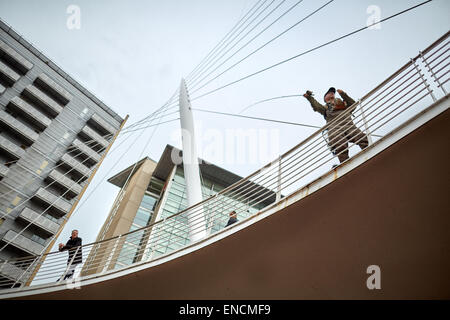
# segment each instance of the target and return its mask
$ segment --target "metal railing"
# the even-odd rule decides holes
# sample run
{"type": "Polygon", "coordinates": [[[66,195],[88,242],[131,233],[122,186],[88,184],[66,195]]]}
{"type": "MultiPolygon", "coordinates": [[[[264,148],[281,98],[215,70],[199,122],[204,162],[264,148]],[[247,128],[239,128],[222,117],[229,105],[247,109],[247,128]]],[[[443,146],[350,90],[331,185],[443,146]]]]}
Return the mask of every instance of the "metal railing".
{"type": "MultiPolygon", "coordinates": [[[[323,132],[345,130],[348,136],[361,130],[364,134],[359,134],[355,144],[367,138],[369,146],[381,139],[419,113],[439,98],[447,95],[444,85],[448,82],[449,62],[449,32],[448,32],[363,97],[333,120],[287,152],[254,173],[201,202],[164,219],[155,222],[150,225],[119,236],[79,247],[84,257],[90,257],[79,265],[75,277],[81,278],[127,267],[134,264],[152,261],[191,244],[189,238],[194,233],[204,232],[203,213],[208,212],[208,237],[214,233],[212,225],[216,226],[216,232],[222,229],[228,219],[229,212],[235,210],[239,217],[248,216],[248,207],[263,209],[267,208],[300,189],[330,170],[340,153],[349,151],[351,156],[360,151],[358,147],[346,145],[347,137],[343,135],[336,139],[323,139],[323,132]],[[333,153],[329,150],[340,150],[333,153]]],[[[42,256],[36,256],[0,262],[0,287],[7,288],[28,285],[33,277],[33,285],[58,281],[71,268],[71,262],[67,258],[67,252],[53,252],[42,256]],[[40,271],[35,274],[31,271],[38,267],[40,271]]]]}

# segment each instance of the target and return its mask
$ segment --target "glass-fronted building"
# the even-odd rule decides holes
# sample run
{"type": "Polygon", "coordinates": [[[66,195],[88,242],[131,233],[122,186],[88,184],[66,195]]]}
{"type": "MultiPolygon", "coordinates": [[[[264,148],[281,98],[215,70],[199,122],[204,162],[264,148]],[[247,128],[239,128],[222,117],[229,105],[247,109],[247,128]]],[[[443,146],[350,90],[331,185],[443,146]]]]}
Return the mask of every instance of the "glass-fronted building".
{"type": "MultiPolygon", "coordinates": [[[[87,274],[96,273],[88,270],[95,259],[97,265],[102,265],[103,270],[109,270],[124,267],[137,262],[146,261],[174,251],[189,244],[193,232],[205,232],[209,235],[225,228],[231,211],[235,210],[240,221],[253,214],[274,201],[274,195],[252,203],[244,202],[237,196],[225,196],[221,194],[212,201],[206,203],[202,208],[202,223],[194,221],[193,225],[189,225],[187,206],[188,206],[183,166],[181,160],[176,163],[173,159],[179,159],[181,151],[167,144],[159,161],[155,162],[147,157],[112,177],[107,181],[121,188],[114,205],[96,241],[105,240],[122,234],[131,233],[120,238],[116,247],[99,251],[110,253],[102,257],[95,257],[92,253],[85,267],[87,274]]],[[[240,176],[200,159],[200,170],[203,199],[207,199],[219,193],[229,186],[241,180],[240,176]]]]}
{"type": "MultiPolygon", "coordinates": [[[[147,189],[137,210],[129,231],[131,232],[148,226],[154,216],[156,207],[160,199],[161,193],[164,183],[164,182],[157,178],[152,177],[148,188],[147,189]]],[[[140,230],[128,236],[125,240],[116,263],[116,267],[124,267],[140,260],[140,249],[144,244],[145,238],[145,231],[140,230]]]]}

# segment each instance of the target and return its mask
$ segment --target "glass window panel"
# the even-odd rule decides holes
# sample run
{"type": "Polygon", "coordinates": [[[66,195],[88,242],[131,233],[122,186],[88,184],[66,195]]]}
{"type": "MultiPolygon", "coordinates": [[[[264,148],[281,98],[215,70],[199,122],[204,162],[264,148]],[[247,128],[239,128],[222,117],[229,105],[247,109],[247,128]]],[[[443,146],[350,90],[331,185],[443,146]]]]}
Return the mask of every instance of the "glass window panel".
{"type": "Polygon", "coordinates": [[[186,192],[185,194],[185,187],[181,188],[174,188],[176,187],[172,188],[171,189],[169,193],[169,195],[175,195],[181,197],[185,196],[186,192]]]}
{"type": "Polygon", "coordinates": [[[31,240],[40,244],[43,245],[45,244],[45,239],[42,238],[36,235],[32,235],[31,240]]]}
{"type": "Polygon", "coordinates": [[[183,198],[183,197],[175,193],[169,193],[168,198],[169,202],[170,200],[175,202],[178,203],[182,202],[183,198]]]}
{"type": "Polygon", "coordinates": [[[176,175],[175,174],[173,181],[174,184],[183,185],[185,184],[184,178],[180,177],[176,175]]]}
{"type": "Polygon", "coordinates": [[[132,264],[137,252],[138,248],[138,247],[132,245],[128,242],[125,242],[123,246],[120,254],[118,258],[118,263],[128,265],[132,264]]]}
{"type": "Polygon", "coordinates": [[[132,224],[129,231],[130,232],[140,228],[138,225],[132,224]]]}
{"type": "Polygon", "coordinates": [[[173,205],[166,203],[166,207],[165,205],[164,211],[166,211],[167,215],[167,216],[172,215],[179,212],[179,210],[178,206],[173,205]]]}
{"type": "Polygon", "coordinates": [[[162,190],[164,186],[164,181],[158,179],[154,177],[152,177],[152,178],[147,189],[148,190],[158,195],[160,195],[162,190]]]}
{"type": "Polygon", "coordinates": [[[151,216],[151,213],[147,211],[140,209],[138,209],[138,210],[135,217],[133,222],[142,226],[146,226],[151,216]]]}
{"type": "Polygon", "coordinates": [[[152,211],[153,211],[156,206],[157,202],[157,199],[154,197],[150,195],[145,194],[142,201],[141,202],[140,206],[152,211]]]}

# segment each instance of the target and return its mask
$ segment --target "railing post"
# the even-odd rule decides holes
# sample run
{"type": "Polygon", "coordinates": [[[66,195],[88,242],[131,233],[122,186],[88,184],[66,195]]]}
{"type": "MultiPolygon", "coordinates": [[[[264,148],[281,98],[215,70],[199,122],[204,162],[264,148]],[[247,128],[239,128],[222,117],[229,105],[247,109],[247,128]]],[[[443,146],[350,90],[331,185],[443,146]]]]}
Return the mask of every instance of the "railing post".
{"type": "Polygon", "coordinates": [[[276,202],[278,202],[281,198],[281,188],[282,170],[281,160],[282,158],[280,154],[278,161],[278,174],[277,185],[276,202]]]}
{"type": "Polygon", "coordinates": [[[360,106],[361,113],[364,124],[365,129],[366,133],[369,143],[369,145],[372,145],[373,142],[371,133],[369,129],[365,115],[363,108],[362,102],[360,98],[358,101],[358,102],[360,106]]]}
{"type": "Polygon", "coordinates": [[[157,234],[154,238],[154,242],[152,246],[153,247],[149,259],[150,262],[153,258],[154,254],[158,247],[159,246],[163,247],[161,243],[159,243],[159,239],[163,233],[165,229],[165,224],[167,220],[167,217],[166,217],[162,220],[160,228],[157,232],[157,234]],[[159,235],[158,233],[159,231],[159,235]]]}
{"type": "Polygon", "coordinates": [[[433,102],[436,102],[437,100],[432,91],[429,87],[429,86],[426,81],[426,80],[423,76],[423,75],[416,62],[414,59],[410,59],[415,68],[419,75],[422,81],[422,82],[428,91],[433,100],[433,102]]]}
{"type": "Polygon", "coordinates": [[[428,62],[425,58],[422,51],[419,51],[420,56],[434,79],[434,80],[438,85],[438,87],[440,87],[444,94],[445,95],[447,95],[447,93],[443,86],[440,82],[439,79],[434,72],[428,63],[428,62]]]}
{"type": "MultiPolygon", "coordinates": [[[[209,206],[208,213],[209,220],[208,221],[208,229],[207,234],[208,236],[211,235],[211,234],[213,227],[215,219],[213,216],[212,209],[213,209],[210,204],[209,206]]],[[[212,200],[211,198],[211,203],[213,200],[214,199],[217,203],[217,199],[218,195],[217,193],[215,194],[214,195],[212,200]]]]}
{"type": "Polygon", "coordinates": [[[106,272],[112,260],[118,245],[120,240],[122,237],[122,235],[119,235],[115,242],[115,243],[104,266],[102,272],[101,272],[102,274],[106,272]]]}
{"type": "Polygon", "coordinates": [[[6,260],[1,264],[0,269],[0,273],[1,271],[4,267],[5,267],[8,262],[8,260],[6,260]]]}
{"type": "MultiPolygon", "coordinates": [[[[80,246],[78,246],[72,258],[67,266],[66,270],[65,271],[62,276],[61,275],[60,281],[64,279],[64,278],[67,274],[74,260],[75,259],[79,249],[82,247],[80,246]]],[[[69,249],[68,252],[70,252],[69,249]]]]}
{"type": "Polygon", "coordinates": [[[7,264],[8,260],[5,260],[0,267],[0,272],[6,264],[7,264]]]}
{"type": "MultiPolygon", "coordinates": [[[[11,288],[15,288],[14,287],[22,278],[28,272],[31,267],[31,265],[32,267],[37,260],[38,262],[41,257],[42,259],[43,254],[41,254],[41,255],[35,258],[30,264],[27,268],[22,274],[15,282],[12,286],[11,288]]],[[[26,280],[24,283],[19,286],[23,287],[26,282],[26,280]]]]}

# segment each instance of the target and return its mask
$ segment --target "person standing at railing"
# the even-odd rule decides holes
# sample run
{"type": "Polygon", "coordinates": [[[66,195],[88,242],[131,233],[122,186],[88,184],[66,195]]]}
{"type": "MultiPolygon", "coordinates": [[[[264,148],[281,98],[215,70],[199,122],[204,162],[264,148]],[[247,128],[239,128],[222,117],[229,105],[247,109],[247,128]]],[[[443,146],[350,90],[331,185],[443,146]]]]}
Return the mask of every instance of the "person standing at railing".
{"type": "Polygon", "coordinates": [[[69,255],[67,264],[68,266],[63,280],[65,280],[73,277],[75,270],[78,265],[82,263],[82,239],[78,235],[78,230],[73,230],[71,236],[65,245],[61,243],[59,245],[59,251],[63,251],[68,250],[69,255]]]}
{"type": "Polygon", "coordinates": [[[355,108],[355,101],[342,90],[338,89],[337,91],[342,98],[342,99],[335,97],[336,89],[332,86],[324,95],[325,106],[319,103],[313,96],[312,92],[308,90],[303,96],[309,101],[314,111],[318,112],[323,115],[327,123],[335,120],[328,129],[328,144],[333,154],[338,156],[340,164],[349,158],[348,146],[348,142],[356,143],[361,149],[365,149],[369,144],[367,136],[353,124],[351,115],[355,108]],[[349,112],[346,112],[348,108],[353,108],[349,112]],[[342,115],[344,112],[347,114],[342,115]]]}
{"type": "Polygon", "coordinates": [[[238,222],[237,215],[236,211],[233,210],[233,211],[229,213],[229,217],[230,217],[226,226],[224,227],[227,227],[232,224],[238,222]]]}

